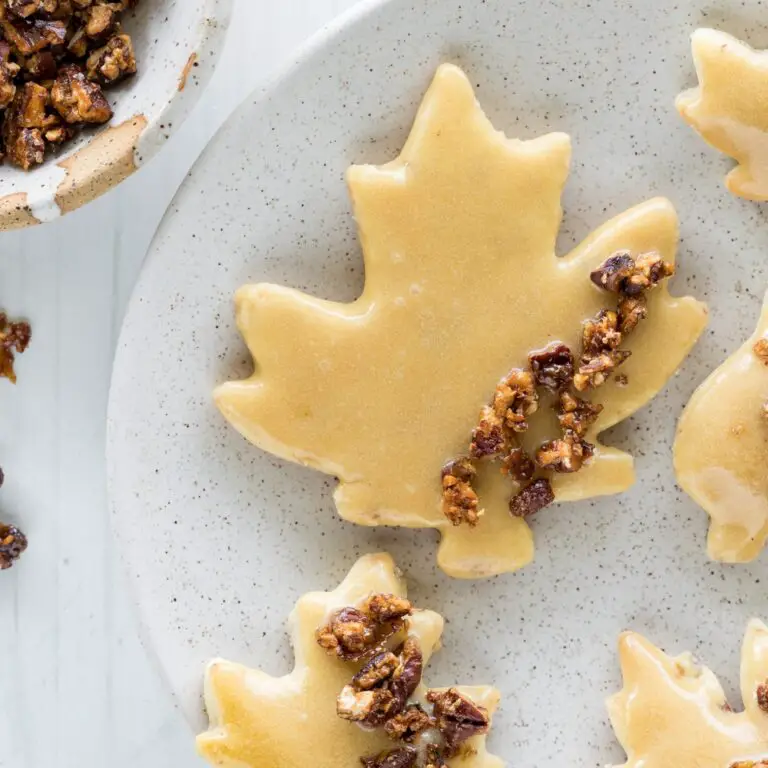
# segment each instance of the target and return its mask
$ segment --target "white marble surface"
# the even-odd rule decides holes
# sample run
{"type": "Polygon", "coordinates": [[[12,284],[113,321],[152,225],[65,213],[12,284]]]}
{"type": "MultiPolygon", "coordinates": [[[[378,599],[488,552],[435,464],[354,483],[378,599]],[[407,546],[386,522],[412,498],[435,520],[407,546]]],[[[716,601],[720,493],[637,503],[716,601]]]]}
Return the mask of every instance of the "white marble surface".
{"type": "Polygon", "coordinates": [[[110,195],[60,221],[28,231],[0,235],[0,306],[14,316],[27,316],[33,324],[33,344],[18,363],[19,385],[0,382],[0,463],[7,477],[0,495],[0,517],[16,520],[30,537],[30,549],[15,569],[0,574],[0,767],[5,768],[179,768],[201,765],[194,753],[192,737],[137,639],[135,620],[110,530],[107,509],[104,457],[105,413],[113,352],[126,302],[154,231],[172,195],[207,140],[235,106],[290,55],[295,46],[355,0],[239,0],[220,67],[194,115],[152,163],[110,195]]]}

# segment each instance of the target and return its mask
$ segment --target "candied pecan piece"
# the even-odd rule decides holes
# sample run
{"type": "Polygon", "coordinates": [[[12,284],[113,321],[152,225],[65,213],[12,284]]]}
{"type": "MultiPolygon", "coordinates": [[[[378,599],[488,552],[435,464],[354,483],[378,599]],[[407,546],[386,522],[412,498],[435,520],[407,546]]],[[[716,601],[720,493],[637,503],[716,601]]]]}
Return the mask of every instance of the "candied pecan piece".
{"type": "Polygon", "coordinates": [[[530,354],[529,361],[536,384],[552,391],[557,392],[569,386],[573,378],[574,372],[574,360],[572,352],[568,346],[559,342],[553,342],[544,349],[530,354]]]}
{"type": "Polygon", "coordinates": [[[390,594],[381,593],[372,595],[365,603],[362,609],[365,614],[378,623],[387,623],[400,620],[412,613],[413,607],[410,601],[405,598],[390,594]]]}
{"type": "Polygon", "coordinates": [[[101,2],[89,7],[84,15],[85,23],[84,31],[87,36],[96,39],[102,39],[113,30],[118,16],[122,9],[119,5],[111,3],[101,2]]]}
{"type": "Polygon", "coordinates": [[[605,383],[613,371],[631,356],[631,351],[614,350],[589,358],[582,359],[578,372],[574,377],[573,387],[579,392],[598,387],[605,383]]]}
{"type": "Polygon", "coordinates": [[[80,59],[84,58],[88,53],[89,40],[86,34],[84,27],[80,27],[72,36],[67,45],[67,50],[71,53],[73,57],[80,59]]]}
{"type": "Polygon", "coordinates": [[[61,46],[66,42],[66,25],[63,21],[55,20],[35,19],[34,21],[0,22],[0,26],[7,42],[23,56],[34,54],[47,48],[61,46]]]}
{"type": "Polygon", "coordinates": [[[17,90],[14,79],[20,70],[19,65],[10,61],[10,46],[3,41],[0,41],[0,109],[6,108],[13,100],[16,94],[17,90]]]}
{"type": "Polygon", "coordinates": [[[32,55],[23,60],[23,66],[25,75],[34,81],[51,81],[55,79],[58,67],[55,56],[49,51],[43,51],[32,55]]]}
{"type": "Polygon", "coordinates": [[[399,664],[399,660],[397,656],[390,652],[383,652],[370,659],[352,679],[352,686],[356,689],[362,691],[369,690],[382,684],[393,675],[399,664]]]}
{"type": "Polygon", "coordinates": [[[768,337],[760,339],[753,345],[753,351],[757,358],[766,365],[768,365],[768,337]]]}
{"type": "Polygon", "coordinates": [[[319,629],[316,634],[317,643],[326,650],[329,654],[333,654],[345,660],[358,660],[364,657],[376,643],[376,628],[374,622],[366,615],[353,607],[348,607],[335,612],[326,626],[319,629]]]}
{"type": "Polygon", "coordinates": [[[516,517],[527,517],[537,512],[553,503],[555,498],[550,481],[544,477],[536,480],[532,483],[524,488],[511,498],[509,505],[510,513],[516,517]]]}
{"type": "Polygon", "coordinates": [[[525,432],[528,428],[527,417],[538,410],[538,398],[533,374],[529,371],[514,368],[497,387],[494,395],[493,409],[497,416],[503,420],[505,426],[515,432],[525,432]]]}
{"type": "Polygon", "coordinates": [[[498,456],[504,449],[506,442],[503,430],[502,420],[491,407],[485,406],[481,413],[479,423],[472,432],[470,448],[470,456],[475,459],[498,456]]]}
{"type": "Polygon", "coordinates": [[[387,684],[388,689],[392,692],[397,702],[396,712],[402,711],[408,700],[412,696],[422,679],[423,667],[423,656],[418,642],[414,638],[408,637],[398,652],[398,666],[391,679],[387,684]]]}
{"type": "Polygon", "coordinates": [[[750,760],[743,760],[732,763],[729,768],[768,768],[768,760],[760,760],[756,761],[750,760]]]}
{"type": "Polygon", "coordinates": [[[433,714],[437,728],[443,737],[446,747],[450,753],[454,753],[460,745],[473,736],[487,734],[490,724],[490,718],[486,709],[476,704],[470,699],[462,694],[454,687],[445,691],[430,690],[427,694],[427,701],[433,704],[433,714]]]}
{"type": "Polygon", "coordinates": [[[620,293],[626,280],[631,276],[634,270],[635,263],[629,251],[618,251],[611,256],[599,267],[590,274],[591,281],[598,287],[612,293],[620,293]]]}
{"type": "Polygon", "coordinates": [[[516,482],[521,483],[526,482],[532,479],[535,472],[535,463],[522,447],[516,447],[511,449],[502,462],[501,472],[513,478],[516,482]]]}
{"type": "Polygon", "coordinates": [[[673,264],[664,261],[658,252],[653,251],[637,255],[632,274],[625,280],[622,286],[622,291],[628,295],[636,295],[654,287],[662,280],[671,276],[676,272],[673,264]]]}
{"type": "Polygon", "coordinates": [[[26,537],[17,527],[12,525],[0,524],[0,570],[5,570],[11,568],[28,547],[28,542],[26,537]]]}
{"type": "Polygon", "coordinates": [[[763,683],[758,686],[756,692],[756,699],[759,709],[768,715],[768,679],[763,683]]]}
{"type": "Polygon", "coordinates": [[[465,523],[472,527],[476,526],[480,519],[479,499],[471,484],[476,475],[476,470],[469,460],[465,458],[461,458],[448,463],[442,470],[442,507],[444,515],[455,527],[465,523]]]}
{"type": "Polygon", "coordinates": [[[66,122],[73,124],[82,122],[100,124],[110,120],[113,113],[100,87],[96,84],[87,80],[81,69],[74,65],[69,65],[60,69],[51,91],[51,100],[57,111],[66,122]]]}
{"type": "Polygon", "coordinates": [[[376,756],[362,757],[361,762],[364,768],[413,768],[418,758],[418,751],[414,748],[409,746],[405,746],[390,751],[384,752],[376,756]]]}
{"type": "Polygon", "coordinates": [[[543,469],[563,473],[577,473],[594,454],[594,446],[584,441],[574,433],[568,432],[561,438],[544,443],[536,452],[536,464],[543,469]]]}
{"type": "Polygon", "coordinates": [[[641,321],[647,317],[647,300],[644,294],[642,293],[633,296],[622,295],[619,300],[618,306],[619,328],[621,334],[625,336],[633,331],[641,321]]]}
{"type": "Polygon", "coordinates": [[[18,93],[14,103],[17,114],[18,125],[23,128],[44,128],[46,117],[46,111],[49,101],[48,91],[42,86],[31,82],[25,84],[18,93]]]}
{"type": "Polygon", "coordinates": [[[45,155],[45,145],[41,129],[24,127],[21,123],[22,111],[22,92],[17,92],[16,96],[10,106],[6,109],[2,129],[2,137],[7,157],[15,165],[25,170],[42,163],[45,155]]]}
{"type": "Polygon", "coordinates": [[[412,704],[386,722],[384,727],[387,734],[391,739],[408,743],[412,742],[422,733],[433,726],[433,721],[429,714],[418,704],[412,704]]]}
{"type": "Polygon", "coordinates": [[[137,69],[134,51],[131,39],[128,35],[122,34],[111,38],[105,46],[92,52],[85,63],[89,80],[100,82],[105,85],[111,84],[136,73],[137,69]]]}
{"type": "Polygon", "coordinates": [[[589,357],[617,349],[621,343],[622,337],[619,327],[619,320],[618,313],[610,310],[601,310],[595,318],[584,321],[582,333],[582,353],[584,357],[589,357]]]}
{"type": "Polygon", "coordinates": [[[584,436],[596,421],[603,409],[602,404],[595,404],[589,401],[581,399],[567,392],[562,392],[556,407],[557,416],[561,429],[565,432],[570,431],[580,437],[584,436]]]}
{"type": "Polygon", "coordinates": [[[27,348],[31,339],[31,328],[27,322],[10,322],[5,313],[0,312],[0,377],[5,377],[15,383],[16,377],[14,369],[15,353],[22,354],[27,348]]]}
{"type": "Polygon", "coordinates": [[[345,685],[337,699],[337,714],[340,718],[372,727],[379,727],[390,717],[396,714],[397,701],[392,692],[385,688],[377,688],[360,691],[355,689],[353,685],[345,685]]]}
{"type": "Polygon", "coordinates": [[[4,4],[6,9],[10,15],[20,18],[26,18],[34,14],[41,8],[42,0],[4,0],[4,4]]]}

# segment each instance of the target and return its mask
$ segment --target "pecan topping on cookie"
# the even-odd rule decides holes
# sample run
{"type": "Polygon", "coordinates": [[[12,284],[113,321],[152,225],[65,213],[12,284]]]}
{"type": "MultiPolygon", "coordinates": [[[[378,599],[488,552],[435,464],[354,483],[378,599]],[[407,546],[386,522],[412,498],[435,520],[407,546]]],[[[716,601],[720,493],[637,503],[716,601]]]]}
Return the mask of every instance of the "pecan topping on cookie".
{"type": "Polygon", "coordinates": [[[472,736],[487,734],[490,724],[490,719],[486,709],[474,703],[454,688],[443,691],[428,691],[426,700],[434,705],[433,714],[437,727],[444,739],[449,753],[455,753],[459,746],[472,736]]]}
{"type": "Polygon", "coordinates": [[[516,517],[527,517],[537,512],[553,503],[555,498],[550,481],[545,478],[540,478],[524,488],[511,498],[509,503],[510,513],[516,517]]]}
{"type": "Polygon", "coordinates": [[[443,498],[442,507],[444,514],[454,527],[465,523],[473,528],[478,523],[481,513],[477,494],[472,487],[472,483],[476,475],[476,469],[466,457],[449,462],[444,468],[442,474],[442,494],[443,498]]]}

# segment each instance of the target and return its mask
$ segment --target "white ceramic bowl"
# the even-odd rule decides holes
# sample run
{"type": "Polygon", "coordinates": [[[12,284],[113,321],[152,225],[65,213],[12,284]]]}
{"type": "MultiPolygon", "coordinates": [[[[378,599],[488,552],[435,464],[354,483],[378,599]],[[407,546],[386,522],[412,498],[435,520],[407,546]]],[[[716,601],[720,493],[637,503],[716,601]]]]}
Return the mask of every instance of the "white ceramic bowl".
{"type": "Polygon", "coordinates": [[[228,26],[233,0],[143,0],[134,12],[125,17],[124,26],[134,39],[139,73],[107,93],[115,114],[110,125],[82,133],[60,156],[49,157],[43,165],[26,173],[8,163],[0,166],[0,231],[15,229],[47,221],[74,210],[93,200],[115,186],[148,161],[181,123],[195,103],[214,67],[228,26]]]}

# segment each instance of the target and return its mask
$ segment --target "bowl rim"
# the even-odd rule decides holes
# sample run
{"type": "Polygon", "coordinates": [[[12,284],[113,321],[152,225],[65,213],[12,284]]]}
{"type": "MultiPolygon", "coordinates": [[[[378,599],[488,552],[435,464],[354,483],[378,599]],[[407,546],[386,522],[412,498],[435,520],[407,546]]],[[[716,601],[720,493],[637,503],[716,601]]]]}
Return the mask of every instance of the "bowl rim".
{"type": "Polygon", "coordinates": [[[196,28],[196,35],[190,42],[190,55],[179,77],[178,85],[168,101],[149,118],[142,114],[133,115],[120,123],[109,123],[100,130],[83,146],[49,162],[61,173],[34,193],[34,203],[27,189],[14,191],[0,197],[0,232],[20,229],[52,221],[91,202],[112,189],[148,163],[185,120],[199,99],[216,67],[230,22],[235,0],[204,0],[200,10],[200,20],[196,28]],[[185,88],[190,69],[194,65],[197,88],[185,88]],[[200,56],[202,50],[213,51],[213,55],[200,56]]]}

